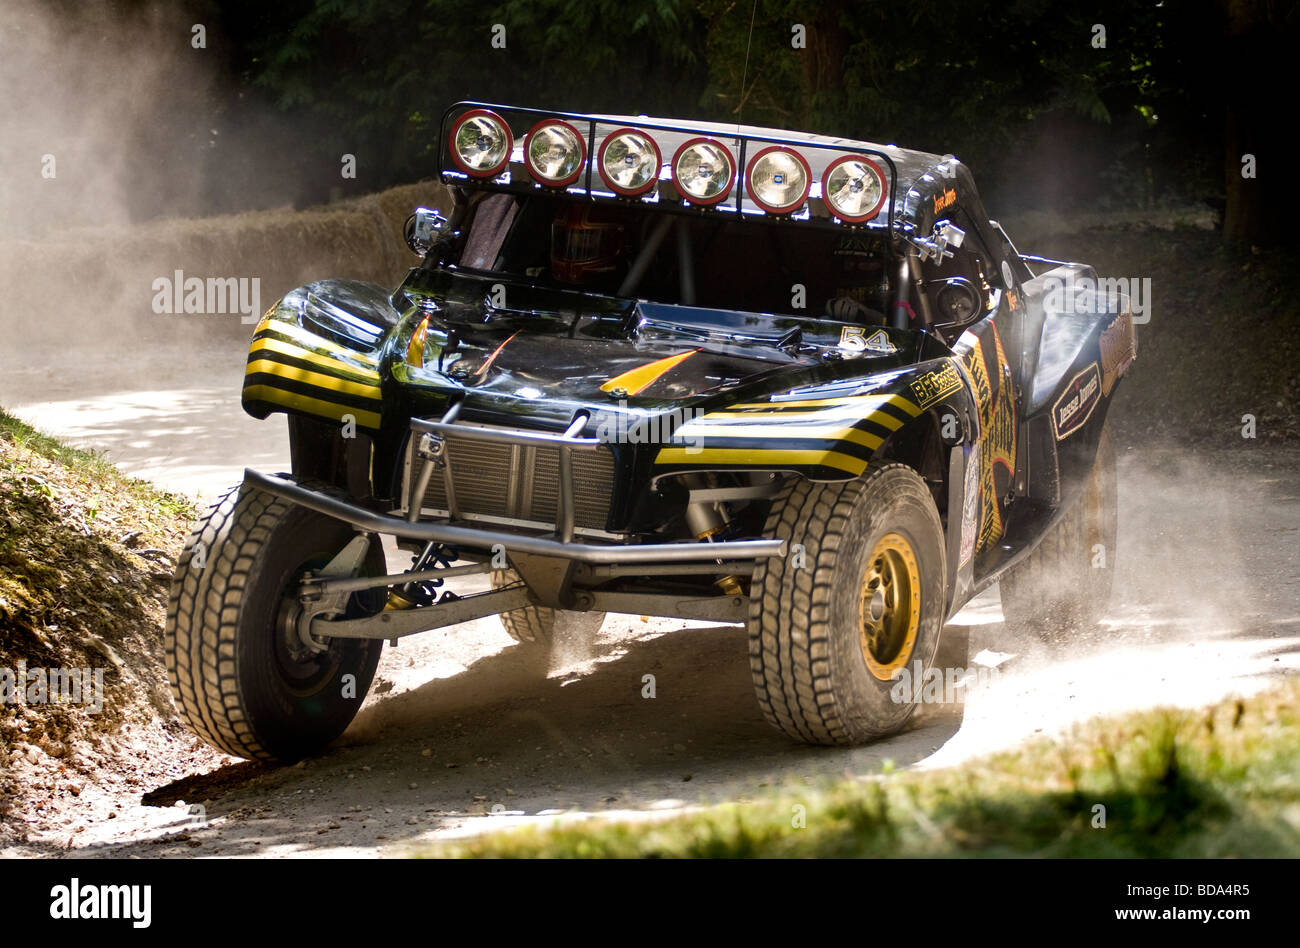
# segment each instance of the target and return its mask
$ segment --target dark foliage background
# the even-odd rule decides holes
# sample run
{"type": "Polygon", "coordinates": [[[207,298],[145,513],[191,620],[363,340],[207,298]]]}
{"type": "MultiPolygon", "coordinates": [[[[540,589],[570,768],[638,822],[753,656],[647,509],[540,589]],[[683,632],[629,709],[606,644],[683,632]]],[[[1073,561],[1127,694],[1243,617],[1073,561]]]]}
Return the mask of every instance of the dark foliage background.
{"type": "MultiPolygon", "coordinates": [[[[1018,0],[984,5],[948,0],[490,0],[476,4],[449,0],[180,0],[162,20],[186,44],[192,23],[205,24],[210,70],[200,96],[185,84],[158,87],[156,110],[165,132],[137,145],[142,162],[192,165],[201,184],[182,198],[163,189],[133,197],[132,217],[221,212],[290,202],[301,206],[435,175],[435,140],[441,110],[461,98],[578,110],[607,110],[731,120],[832,133],[958,155],[973,169],[991,207],[1001,212],[1208,205],[1222,214],[1228,238],[1263,243],[1281,238],[1281,193],[1290,108],[1280,103],[1300,18],[1295,0],[1100,0],[1077,8],[1051,0],[1018,0]],[[1255,154],[1258,178],[1242,179],[1242,155],[1255,154]],[[356,179],[338,173],[343,154],[356,155],[356,179]],[[505,48],[492,45],[497,24],[504,27],[505,48]]],[[[87,16],[85,4],[53,0],[74,32],[110,34],[118,22],[157,13],[144,0],[103,0],[109,15],[87,16]]]]}

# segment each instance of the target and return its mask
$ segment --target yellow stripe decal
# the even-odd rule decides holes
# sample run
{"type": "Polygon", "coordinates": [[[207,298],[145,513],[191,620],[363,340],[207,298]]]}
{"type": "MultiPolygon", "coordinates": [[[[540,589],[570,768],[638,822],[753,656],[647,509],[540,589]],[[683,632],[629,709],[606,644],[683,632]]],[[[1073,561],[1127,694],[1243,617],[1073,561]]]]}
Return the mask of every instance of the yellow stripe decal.
{"type": "Polygon", "coordinates": [[[862,445],[874,450],[884,442],[882,438],[869,432],[854,428],[829,428],[810,426],[796,426],[778,427],[766,425],[726,426],[693,423],[677,428],[676,437],[766,438],[807,438],[848,441],[862,445]]]}
{"type": "Polygon", "coordinates": [[[843,470],[855,476],[860,475],[867,465],[866,461],[834,451],[710,448],[699,449],[674,447],[661,449],[656,459],[656,464],[691,464],[696,465],[714,463],[744,465],[783,466],[828,466],[843,470]]]}
{"type": "Polygon", "coordinates": [[[891,396],[880,394],[869,394],[864,395],[817,399],[739,403],[729,407],[733,410],[742,409],[775,411],[787,407],[822,407],[845,406],[859,406],[863,403],[883,403],[888,401],[891,396]]]}
{"type": "Polygon", "coordinates": [[[337,344],[298,326],[279,319],[265,318],[257,326],[254,335],[268,329],[296,339],[308,346],[342,354],[361,363],[374,367],[378,365],[375,359],[360,353],[355,350],[337,344]]]}
{"type": "Polygon", "coordinates": [[[896,430],[902,426],[903,421],[895,416],[881,411],[877,411],[867,416],[867,420],[873,423],[892,431],[896,430]]]}
{"type": "Polygon", "coordinates": [[[911,401],[899,395],[874,395],[848,396],[835,398],[774,402],[740,403],[729,407],[729,412],[744,409],[760,409],[769,414],[777,414],[782,409],[791,407],[806,408],[854,407],[858,408],[867,407],[862,403],[875,403],[880,406],[891,405],[898,407],[914,417],[920,413],[920,409],[911,401]]]}
{"type": "Polygon", "coordinates": [[[694,354],[699,350],[692,351],[658,360],[628,371],[610,379],[599,388],[604,392],[609,392],[617,388],[625,389],[629,395],[635,395],[642,391],[664,374],[694,354]]]}
{"type": "Polygon", "coordinates": [[[880,425],[892,431],[902,426],[903,422],[893,415],[877,410],[864,415],[860,408],[849,409],[827,409],[820,411],[780,413],[744,413],[712,412],[702,416],[701,421],[733,428],[741,428],[749,426],[762,426],[775,428],[786,424],[843,425],[865,419],[880,425]]]}
{"type": "Polygon", "coordinates": [[[255,385],[245,387],[243,391],[244,398],[249,401],[262,401],[298,410],[307,413],[337,421],[342,421],[344,415],[351,415],[356,419],[357,425],[377,430],[380,426],[380,415],[373,412],[340,405],[290,392],[270,386],[255,385]]]}
{"type": "Polygon", "coordinates": [[[328,370],[350,373],[362,380],[373,380],[377,382],[379,378],[378,372],[372,369],[350,365],[332,357],[317,354],[301,347],[272,338],[265,337],[254,341],[250,348],[250,355],[266,350],[278,353],[312,363],[328,370]]]}
{"type": "Polygon", "coordinates": [[[910,400],[899,395],[892,395],[888,403],[903,410],[912,417],[918,416],[921,412],[921,408],[910,400]]]}
{"type": "Polygon", "coordinates": [[[382,391],[379,386],[345,380],[333,375],[319,373],[269,360],[255,360],[247,365],[246,374],[265,373],[342,393],[367,398],[382,399],[382,391]]]}

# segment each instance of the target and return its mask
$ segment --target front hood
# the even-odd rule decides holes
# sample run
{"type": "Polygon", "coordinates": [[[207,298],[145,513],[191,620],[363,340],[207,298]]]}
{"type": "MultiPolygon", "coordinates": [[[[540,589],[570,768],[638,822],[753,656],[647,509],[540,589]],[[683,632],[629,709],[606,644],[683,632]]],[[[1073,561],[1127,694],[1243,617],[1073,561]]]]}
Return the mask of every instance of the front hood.
{"type": "Polygon", "coordinates": [[[916,333],[817,319],[635,301],[547,288],[454,272],[416,270],[394,297],[395,308],[406,313],[386,352],[390,375],[418,402],[463,391],[470,414],[532,416],[536,425],[564,425],[577,408],[652,414],[725,399],[783,392],[792,388],[865,376],[915,362],[916,333]]]}

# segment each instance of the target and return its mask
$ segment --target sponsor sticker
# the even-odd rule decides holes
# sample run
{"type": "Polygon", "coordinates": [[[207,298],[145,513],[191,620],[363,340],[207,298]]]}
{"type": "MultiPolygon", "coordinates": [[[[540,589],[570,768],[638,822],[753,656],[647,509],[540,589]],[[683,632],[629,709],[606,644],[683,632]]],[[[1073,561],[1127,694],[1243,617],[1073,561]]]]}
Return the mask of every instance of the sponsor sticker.
{"type": "Polygon", "coordinates": [[[996,324],[989,323],[986,336],[972,338],[972,348],[965,361],[980,418],[981,450],[978,456],[981,500],[976,550],[982,550],[1005,533],[1001,497],[1005,496],[1015,472],[1016,432],[1016,413],[1007,360],[996,324]],[[986,349],[985,344],[991,339],[992,345],[986,349]]]}
{"type": "Polygon", "coordinates": [[[853,326],[846,326],[842,330],[839,348],[855,351],[872,351],[886,353],[892,353],[897,351],[897,347],[891,343],[887,334],[882,330],[877,330],[867,336],[867,327],[853,326]]]}
{"type": "Polygon", "coordinates": [[[954,364],[950,363],[939,369],[928,372],[909,383],[919,408],[924,409],[962,387],[961,378],[954,364]]]}
{"type": "Polygon", "coordinates": [[[1052,419],[1057,439],[1063,440],[1083,426],[1100,400],[1101,394],[1101,381],[1097,363],[1093,362],[1074,377],[1054,404],[1052,410],[1052,419]]]}

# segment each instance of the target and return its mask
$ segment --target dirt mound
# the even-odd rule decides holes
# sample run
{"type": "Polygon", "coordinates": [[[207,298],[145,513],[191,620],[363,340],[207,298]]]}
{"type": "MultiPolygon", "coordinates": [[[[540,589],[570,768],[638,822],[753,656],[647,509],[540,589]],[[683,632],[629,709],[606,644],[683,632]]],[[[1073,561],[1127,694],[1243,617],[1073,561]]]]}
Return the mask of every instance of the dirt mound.
{"type": "Polygon", "coordinates": [[[0,411],[0,841],[52,829],[45,820],[92,785],[139,781],[160,773],[161,761],[195,756],[200,745],[182,729],[172,705],[163,668],[162,641],[167,583],[193,513],[190,502],[121,476],[103,458],[65,448],[0,411]]]}

